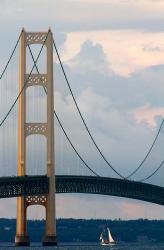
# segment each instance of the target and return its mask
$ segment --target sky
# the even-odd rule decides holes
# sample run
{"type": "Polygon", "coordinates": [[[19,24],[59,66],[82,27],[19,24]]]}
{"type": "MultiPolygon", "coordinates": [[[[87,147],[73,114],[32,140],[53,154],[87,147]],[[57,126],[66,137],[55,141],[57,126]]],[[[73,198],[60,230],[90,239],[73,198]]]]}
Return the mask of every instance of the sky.
{"type": "MultiPolygon", "coordinates": [[[[159,0],[41,0],[0,0],[0,28],[1,36],[0,59],[0,73],[3,68],[23,26],[28,31],[46,31],[51,28],[69,80],[81,111],[96,141],[109,161],[125,176],[131,173],[142,161],[156,135],[164,114],[164,24],[164,0],[159,0]]],[[[66,195],[57,195],[56,202],[57,217],[92,218],[120,218],[124,219],[141,218],[153,218],[164,219],[164,210],[162,206],[147,203],[128,199],[94,195],[64,194],[66,195]]],[[[106,165],[98,154],[89,138],[79,117],[63,78],[55,53],[54,54],[55,107],[72,141],[85,160],[102,176],[116,176],[106,165]]],[[[56,135],[56,156],[57,173],[77,173],[76,165],[80,168],[85,168],[73,154],[70,148],[66,146],[64,137],[56,135]]],[[[164,142],[163,129],[152,154],[145,163],[143,169],[136,174],[137,181],[153,172],[163,159],[164,142]]],[[[16,199],[11,199],[0,200],[0,217],[16,217],[16,199]]],[[[0,109],[2,118],[2,110],[10,108],[11,99],[16,96],[17,85],[5,87],[5,95],[1,93],[1,99],[10,96],[9,101],[6,100],[5,107],[1,105],[0,109]]],[[[158,174],[151,179],[150,183],[164,185],[164,171],[162,167],[158,174]]],[[[44,208],[36,209],[30,208],[28,214],[30,218],[42,218],[44,214],[44,208]]],[[[15,140],[10,132],[10,149],[11,155],[15,154],[15,140]]],[[[39,157],[44,150],[43,146],[37,153],[33,152],[33,156],[39,157]]],[[[40,99],[44,103],[41,93],[37,93],[40,99]]],[[[16,155],[13,160],[10,160],[10,166],[12,161],[16,164],[16,155]]],[[[1,155],[6,155],[1,147],[1,155]]],[[[34,105],[31,101],[28,110],[34,105]]],[[[5,133],[9,134],[6,126],[5,133]]],[[[84,169],[84,173],[89,173],[84,169]]]]}

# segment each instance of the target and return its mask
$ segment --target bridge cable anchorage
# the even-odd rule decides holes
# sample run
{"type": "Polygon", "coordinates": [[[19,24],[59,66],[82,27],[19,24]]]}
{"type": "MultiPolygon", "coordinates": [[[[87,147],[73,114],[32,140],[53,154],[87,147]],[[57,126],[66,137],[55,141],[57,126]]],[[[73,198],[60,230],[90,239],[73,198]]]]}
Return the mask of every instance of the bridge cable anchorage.
{"type": "Polygon", "coordinates": [[[134,175],[142,166],[150,154],[157,140],[164,123],[164,117],[162,120],[161,124],[157,133],[146,155],[143,159],[139,165],[130,175],[126,176],[124,176],[118,172],[106,158],[95,141],[87,125],[83,116],[77,103],[72,90],[67,76],[62,62],[56,45],[54,40],[53,38],[53,43],[58,59],[63,73],[67,84],[73,99],[76,107],[84,125],[92,141],[100,154],[109,167],[120,177],[124,179],[128,179],[134,175]]]}
{"type": "Polygon", "coordinates": [[[17,40],[13,50],[12,49],[12,53],[11,53],[9,58],[1,74],[0,75],[0,80],[1,80],[6,71],[11,60],[15,52],[20,40],[23,30],[22,30],[18,38],[18,40],[17,40]]]}
{"type": "Polygon", "coordinates": [[[163,126],[164,122],[164,118],[163,118],[160,126],[154,139],[152,144],[149,149],[146,155],[143,159],[139,165],[131,174],[126,177],[126,179],[128,179],[134,175],[142,166],[150,154],[157,140],[163,126]]]}
{"type": "MultiPolygon", "coordinates": [[[[34,64],[31,70],[29,75],[28,76],[28,77],[25,82],[22,89],[20,91],[15,100],[6,114],[0,123],[0,127],[2,126],[10,114],[18,100],[22,93],[24,89],[27,84],[30,77],[35,67],[35,64],[34,64]]],[[[36,64],[41,54],[46,41],[49,33],[50,31],[50,29],[47,33],[45,40],[43,43],[41,48],[36,59],[36,64]]]]}
{"type": "MultiPolygon", "coordinates": [[[[55,111],[54,109],[54,115],[55,115],[60,126],[63,132],[71,146],[79,158],[84,164],[95,176],[100,177],[100,175],[91,168],[81,156],[78,151],[77,151],[75,147],[71,141],[62,124],[56,112],[55,111]]],[[[29,50],[36,69],[38,74],[40,75],[40,73],[37,65],[35,60],[31,49],[29,45],[28,46],[29,50]]],[[[45,87],[43,87],[46,94],[47,94],[47,91],[45,87]]],[[[42,81],[42,79],[40,76],[40,80],[42,81]]]]}
{"type": "Polygon", "coordinates": [[[152,171],[154,172],[145,178],[139,180],[136,182],[143,182],[151,178],[152,177],[160,170],[164,163],[164,160],[162,160],[162,161],[158,167],[157,167],[155,171],[152,171]]]}
{"type": "Polygon", "coordinates": [[[87,125],[83,116],[77,103],[74,95],[69,82],[63,65],[62,61],[61,61],[59,53],[56,45],[54,39],[53,40],[53,44],[59,61],[62,71],[68,87],[72,96],[74,102],[79,114],[86,129],[92,141],[99,153],[103,159],[112,170],[121,178],[126,179],[126,177],[119,173],[106,158],[97,144],[90,131],[87,125]]]}

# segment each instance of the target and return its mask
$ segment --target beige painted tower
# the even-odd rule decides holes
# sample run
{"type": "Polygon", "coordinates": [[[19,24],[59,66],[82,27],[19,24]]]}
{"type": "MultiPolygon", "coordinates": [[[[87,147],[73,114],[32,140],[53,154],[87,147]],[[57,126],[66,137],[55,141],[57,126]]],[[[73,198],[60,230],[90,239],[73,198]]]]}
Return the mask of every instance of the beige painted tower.
{"type": "Polygon", "coordinates": [[[54,171],[55,167],[54,162],[54,107],[53,84],[53,38],[52,33],[49,29],[48,33],[46,32],[25,32],[25,30],[22,30],[20,50],[19,77],[19,90],[20,92],[25,84],[24,90],[21,95],[19,99],[18,116],[18,176],[22,176],[26,175],[26,138],[33,134],[40,134],[46,137],[47,141],[47,166],[45,166],[47,169],[47,175],[49,178],[49,195],[43,195],[23,197],[17,197],[17,220],[16,231],[15,244],[18,246],[26,246],[30,244],[29,238],[27,232],[27,207],[31,205],[41,205],[45,206],[46,213],[46,217],[45,234],[42,241],[43,245],[57,245],[56,234],[56,227],[55,204],[55,184],[54,171]],[[34,85],[37,85],[45,87],[47,94],[47,121],[43,123],[26,123],[26,89],[34,85]],[[47,72],[44,74],[33,74],[29,75],[26,71],[26,46],[32,44],[42,44],[46,46],[47,52],[47,72]]]}

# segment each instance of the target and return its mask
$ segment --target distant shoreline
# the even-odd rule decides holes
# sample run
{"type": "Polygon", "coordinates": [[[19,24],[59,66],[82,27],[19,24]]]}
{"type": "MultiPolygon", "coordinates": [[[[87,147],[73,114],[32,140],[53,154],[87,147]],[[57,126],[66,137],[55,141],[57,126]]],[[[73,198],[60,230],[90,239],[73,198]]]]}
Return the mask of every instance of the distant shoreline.
{"type": "MultiPolygon", "coordinates": [[[[121,244],[126,243],[143,244],[151,244],[164,243],[164,220],[149,220],[145,219],[131,220],[115,220],[93,219],[57,219],[57,234],[58,242],[63,243],[81,244],[88,242],[88,244],[95,244],[99,242],[99,238],[104,226],[107,225],[109,226],[112,232],[112,236],[121,244]]],[[[2,218],[0,221],[0,244],[3,242],[14,242],[15,235],[16,221],[15,219],[8,219],[2,218]]],[[[28,224],[27,229],[28,229],[28,233],[32,242],[41,242],[41,239],[44,233],[44,220],[28,220],[28,224]]]]}

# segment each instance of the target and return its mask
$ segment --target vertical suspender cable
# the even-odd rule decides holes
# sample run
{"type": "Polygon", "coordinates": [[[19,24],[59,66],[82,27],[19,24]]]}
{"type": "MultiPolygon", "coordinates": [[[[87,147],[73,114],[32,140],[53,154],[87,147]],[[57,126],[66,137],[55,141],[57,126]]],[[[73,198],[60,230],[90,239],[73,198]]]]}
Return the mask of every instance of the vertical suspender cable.
{"type": "Polygon", "coordinates": [[[69,82],[63,65],[61,59],[56,45],[54,39],[53,41],[54,47],[60,64],[63,74],[69,89],[73,99],[76,107],[84,125],[93,143],[100,154],[109,167],[120,177],[126,179],[128,179],[134,175],[143,165],[146,160],[150,154],[155,144],[160,133],[164,123],[164,119],[162,119],[162,121],[158,131],[153,142],[148,151],[146,155],[139,165],[131,174],[126,177],[125,177],[118,172],[109,162],[104,155],[95,141],[87,125],[83,116],[77,103],[71,87],[69,82]]]}
{"type": "MultiPolygon", "coordinates": [[[[94,175],[99,176],[90,166],[86,163],[76,149],[72,143],[65,130],[61,122],[60,121],[59,117],[58,116],[55,111],[54,109],[54,113],[61,128],[62,128],[63,132],[71,146],[80,159],[84,164],[94,175]]],[[[38,69],[37,65],[31,50],[31,49],[29,45],[28,47],[30,51],[31,56],[33,60],[35,67],[39,75],[40,75],[40,73],[38,69]]],[[[45,87],[44,86],[44,90],[47,95],[47,91],[45,87]]]]}

